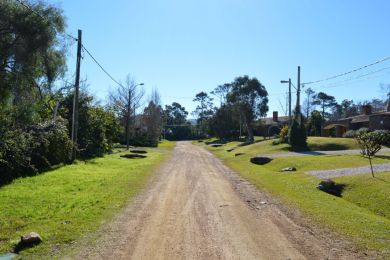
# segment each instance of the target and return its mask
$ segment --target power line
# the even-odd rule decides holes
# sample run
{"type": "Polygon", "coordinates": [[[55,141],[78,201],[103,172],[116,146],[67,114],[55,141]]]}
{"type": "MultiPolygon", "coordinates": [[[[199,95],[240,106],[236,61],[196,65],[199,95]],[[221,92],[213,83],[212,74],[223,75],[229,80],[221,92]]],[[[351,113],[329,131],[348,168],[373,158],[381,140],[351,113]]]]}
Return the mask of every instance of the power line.
{"type": "MultiPolygon", "coordinates": [[[[16,1],[36,15],[41,18],[41,20],[45,21],[46,22],[52,26],[54,27],[52,23],[46,18],[41,15],[41,14],[36,11],[30,6],[25,3],[21,0],[16,0],[16,1]]],[[[74,40],[77,41],[77,38],[66,32],[61,32],[64,34],[74,40]]]]}
{"type": "Polygon", "coordinates": [[[86,52],[92,59],[100,68],[110,79],[118,85],[122,87],[124,86],[116,80],[114,78],[110,73],[109,74],[105,68],[104,70],[104,68],[96,59],[88,50],[83,44],[82,47],[86,52]]]}
{"type": "Polygon", "coordinates": [[[368,67],[370,67],[388,60],[390,60],[390,56],[385,58],[384,58],[380,60],[374,62],[360,67],[346,72],[329,77],[322,79],[305,83],[302,84],[306,85],[313,84],[326,81],[340,77],[356,72],[364,69],[368,67]]]}
{"type": "Polygon", "coordinates": [[[380,72],[385,71],[390,69],[390,66],[373,71],[369,72],[370,73],[363,74],[353,78],[351,78],[337,82],[334,83],[327,86],[323,86],[314,88],[315,89],[331,88],[345,85],[345,82],[354,81],[358,79],[364,78],[362,80],[370,79],[373,77],[365,78],[366,77],[375,74],[379,73],[380,72]]]}

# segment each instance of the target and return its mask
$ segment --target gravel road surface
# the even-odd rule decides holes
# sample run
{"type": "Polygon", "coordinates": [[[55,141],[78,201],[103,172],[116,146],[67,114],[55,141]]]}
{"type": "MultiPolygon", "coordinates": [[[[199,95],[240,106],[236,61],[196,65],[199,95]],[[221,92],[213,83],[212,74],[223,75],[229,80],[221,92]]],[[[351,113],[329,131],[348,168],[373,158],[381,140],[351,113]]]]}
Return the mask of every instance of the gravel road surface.
{"type": "Polygon", "coordinates": [[[206,150],[189,142],[178,142],[171,158],[158,170],[145,191],[134,200],[110,223],[104,225],[95,244],[85,245],[79,254],[70,258],[83,259],[286,259],[358,259],[367,258],[367,255],[355,252],[348,242],[302,221],[298,214],[291,210],[287,212],[274,200],[237,175],[206,150]]]}

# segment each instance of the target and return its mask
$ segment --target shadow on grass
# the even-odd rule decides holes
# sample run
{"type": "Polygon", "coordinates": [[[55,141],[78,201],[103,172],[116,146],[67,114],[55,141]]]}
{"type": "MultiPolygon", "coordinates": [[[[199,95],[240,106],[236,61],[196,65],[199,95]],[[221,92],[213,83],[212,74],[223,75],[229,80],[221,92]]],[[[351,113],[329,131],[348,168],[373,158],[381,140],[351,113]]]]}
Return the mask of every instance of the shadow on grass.
{"type": "Polygon", "coordinates": [[[309,145],[308,149],[312,151],[320,150],[321,151],[330,151],[343,150],[347,150],[350,148],[346,145],[334,143],[320,144],[311,143],[313,144],[309,144],[309,145]]]}
{"type": "Polygon", "coordinates": [[[387,159],[385,160],[390,160],[390,155],[375,155],[376,158],[387,159]]]}
{"type": "Polygon", "coordinates": [[[225,143],[230,142],[230,140],[216,139],[217,140],[205,142],[206,145],[215,144],[227,144],[225,143]]]}
{"type": "Polygon", "coordinates": [[[390,184],[390,182],[384,179],[380,178],[376,176],[374,177],[372,177],[380,181],[390,184]]]}
{"type": "Polygon", "coordinates": [[[318,189],[331,195],[339,197],[342,197],[342,193],[347,185],[345,184],[335,184],[334,186],[330,187],[320,187],[319,185],[318,189]]]}

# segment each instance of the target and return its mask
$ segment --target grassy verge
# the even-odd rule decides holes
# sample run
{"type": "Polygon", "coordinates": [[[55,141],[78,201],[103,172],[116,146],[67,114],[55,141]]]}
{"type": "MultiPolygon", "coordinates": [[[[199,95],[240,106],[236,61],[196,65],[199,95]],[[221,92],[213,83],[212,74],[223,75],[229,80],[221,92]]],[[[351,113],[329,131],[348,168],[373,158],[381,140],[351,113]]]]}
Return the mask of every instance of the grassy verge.
{"type": "MultiPolygon", "coordinates": [[[[342,235],[350,238],[359,248],[378,251],[390,258],[390,173],[378,173],[376,178],[372,178],[370,174],[335,178],[335,182],[346,185],[341,198],[322,192],[315,188],[320,180],[310,175],[304,174],[305,171],[364,166],[368,165],[368,160],[357,155],[345,155],[280,157],[263,166],[251,164],[248,159],[255,154],[266,153],[275,147],[268,143],[270,147],[266,147],[268,141],[238,148],[230,153],[225,150],[231,145],[215,148],[207,147],[230,167],[259,188],[265,190],[279,198],[284,204],[299,209],[305,215],[320,225],[331,229],[342,235]],[[289,166],[294,166],[299,170],[294,173],[283,173],[279,170],[289,166]],[[240,156],[233,156],[238,152],[246,153],[240,156]]],[[[386,163],[390,162],[388,157],[375,158],[373,163],[386,163]]],[[[332,143],[332,138],[327,140],[332,143]]]]}
{"type": "MultiPolygon", "coordinates": [[[[250,153],[254,151],[257,153],[269,154],[276,153],[284,153],[291,152],[288,144],[271,145],[274,140],[265,140],[260,137],[256,137],[254,144],[249,145],[245,145],[241,142],[236,141],[227,143],[218,149],[225,150],[234,149],[233,153],[250,153]]],[[[347,150],[352,149],[360,149],[353,138],[336,138],[314,137],[308,137],[308,150],[315,151],[347,150]]],[[[203,142],[216,142],[216,139],[208,139],[203,142]]]]}
{"type": "Polygon", "coordinates": [[[119,157],[120,153],[111,154],[104,157],[63,167],[34,177],[19,179],[8,185],[0,188],[0,252],[7,252],[17,243],[21,235],[33,231],[38,232],[44,240],[39,246],[23,251],[21,255],[33,255],[48,256],[59,251],[86,233],[95,231],[104,221],[110,218],[144,187],[156,166],[171,153],[169,152],[174,146],[173,142],[163,142],[157,150],[149,149],[148,158],[131,160],[119,157]]]}

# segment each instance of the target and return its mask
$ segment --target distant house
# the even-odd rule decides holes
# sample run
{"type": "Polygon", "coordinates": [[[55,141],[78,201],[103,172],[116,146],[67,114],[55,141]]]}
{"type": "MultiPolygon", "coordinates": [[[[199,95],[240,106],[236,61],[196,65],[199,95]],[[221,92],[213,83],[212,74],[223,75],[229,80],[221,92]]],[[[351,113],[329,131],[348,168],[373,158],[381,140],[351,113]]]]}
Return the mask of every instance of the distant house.
{"type": "Polygon", "coordinates": [[[273,111],[273,115],[272,117],[264,118],[260,120],[260,124],[257,125],[254,130],[256,135],[265,136],[272,136],[278,134],[279,134],[280,130],[284,125],[288,125],[288,120],[289,120],[288,116],[283,116],[279,117],[278,115],[278,111],[273,111]]]}
{"type": "Polygon", "coordinates": [[[390,108],[388,107],[387,111],[379,112],[372,113],[372,108],[370,105],[362,106],[362,114],[360,115],[350,117],[332,121],[325,123],[322,128],[321,133],[322,136],[331,136],[332,131],[335,137],[342,137],[345,132],[349,130],[357,130],[364,127],[373,130],[378,130],[382,129],[386,130],[390,130],[390,108]]]}

